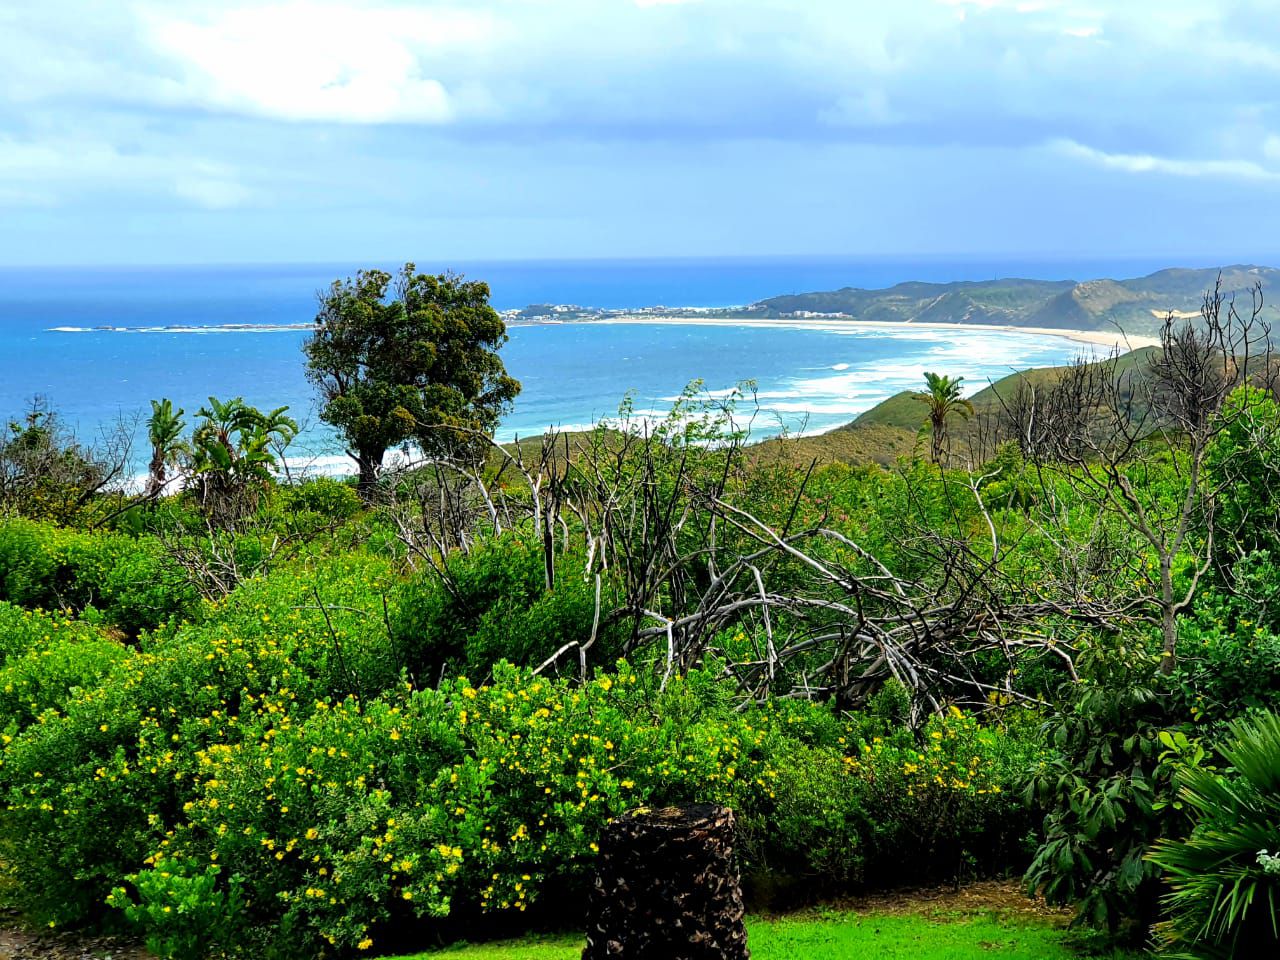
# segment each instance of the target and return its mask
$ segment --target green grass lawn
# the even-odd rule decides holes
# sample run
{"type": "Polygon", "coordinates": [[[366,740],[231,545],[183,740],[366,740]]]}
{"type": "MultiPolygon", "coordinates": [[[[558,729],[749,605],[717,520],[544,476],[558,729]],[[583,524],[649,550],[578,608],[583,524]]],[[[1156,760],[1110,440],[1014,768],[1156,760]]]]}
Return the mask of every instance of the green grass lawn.
{"type": "MultiPolygon", "coordinates": [[[[1080,955],[1065,945],[1063,932],[1036,920],[1003,920],[988,916],[897,914],[863,914],[830,912],[778,919],[750,918],[748,924],[752,960],[923,960],[1073,960],[1080,955]]],[[[536,938],[477,946],[462,945],[418,955],[407,960],[579,960],[583,944],[580,937],[536,938]]],[[[1116,960],[1127,955],[1114,954],[1116,960]]]]}

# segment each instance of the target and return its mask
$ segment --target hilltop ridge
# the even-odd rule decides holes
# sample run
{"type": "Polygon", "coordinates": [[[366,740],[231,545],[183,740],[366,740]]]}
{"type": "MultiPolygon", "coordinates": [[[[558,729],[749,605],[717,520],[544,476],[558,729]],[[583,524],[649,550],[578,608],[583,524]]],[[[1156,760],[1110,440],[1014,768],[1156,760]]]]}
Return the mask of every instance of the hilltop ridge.
{"type": "MultiPolygon", "coordinates": [[[[1139,278],[1046,281],[1018,278],[943,283],[907,282],[881,289],[843,288],[838,290],[772,297],[748,306],[742,313],[759,317],[801,317],[828,316],[870,321],[909,322],[975,323],[1086,330],[1120,327],[1134,333],[1152,329],[1168,314],[1197,315],[1206,290],[1212,289],[1220,274],[1225,293],[1246,296],[1256,282],[1268,289],[1280,280],[1280,269],[1254,265],[1234,265],[1220,268],[1167,268],[1139,278]]],[[[1269,304],[1264,309],[1272,320],[1280,318],[1280,310],[1269,304]]]]}

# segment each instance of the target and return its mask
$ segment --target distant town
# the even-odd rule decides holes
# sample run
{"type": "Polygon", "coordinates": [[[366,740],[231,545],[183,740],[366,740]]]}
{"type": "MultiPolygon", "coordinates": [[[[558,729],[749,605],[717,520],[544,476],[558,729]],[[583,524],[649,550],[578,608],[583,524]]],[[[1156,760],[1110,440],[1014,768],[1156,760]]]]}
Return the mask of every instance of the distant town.
{"type": "Polygon", "coordinates": [[[764,301],[744,306],[717,307],[675,306],[658,305],[632,308],[600,308],[569,304],[538,304],[500,311],[504,321],[512,325],[543,323],[595,321],[607,319],[704,316],[718,318],[760,317],[802,319],[854,319],[851,314],[844,312],[823,312],[804,309],[784,312],[779,312],[764,301]]]}

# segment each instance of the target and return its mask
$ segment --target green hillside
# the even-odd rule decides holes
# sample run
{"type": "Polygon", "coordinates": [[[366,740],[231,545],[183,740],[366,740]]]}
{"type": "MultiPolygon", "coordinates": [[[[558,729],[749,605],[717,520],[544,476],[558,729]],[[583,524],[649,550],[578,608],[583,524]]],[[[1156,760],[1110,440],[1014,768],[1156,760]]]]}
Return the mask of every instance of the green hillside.
{"type": "MultiPolygon", "coordinates": [[[[1259,281],[1267,289],[1280,279],[1280,269],[1238,264],[1224,268],[1189,269],[1172,267],[1143,277],[1123,280],[1047,281],[1009,278],[978,282],[927,283],[910,282],[883,289],[844,288],[839,290],[773,297],[752,305],[746,312],[754,316],[780,317],[798,314],[837,314],[865,321],[979,323],[1073,329],[1122,329],[1133,334],[1153,330],[1167,313],[1198,314],[1206,289],[1212,289],[1221,272],[1224,292],[1248,299],[1250,289],[1259,281]]],[[[1280,310],[1270,304],[1264,309],[1268,320],[1280,320],[1280,310]]]]}
{"type": "MultiPolygon", "coordinates": [[[[778,456],[798,461],[834,462],[891,465],[900,457],[920,451],[927,413],[925,406],[916,398],[916,391],[906,390],[891,396],[860,415],[852,422],[819,435],[765,441],[755,447],[759,455],[778,456]]],[[[1048,385],[1062,373],[1065,367],[1044,367],[1015,372],[987,386],[968,397],[976,410],[974,418],[967,421],[955,417],[951,428],[957,447],[962,446],[967,434],[1001,413],[1001,398],[1009,399],[1023,382],[1038,388],[1048,385]]],[[[1145,347],[1122,355],[1116,361],[1116,374],[1122,376],[1144,365],[1156,351],[1154,347],[1145,347]]]]}

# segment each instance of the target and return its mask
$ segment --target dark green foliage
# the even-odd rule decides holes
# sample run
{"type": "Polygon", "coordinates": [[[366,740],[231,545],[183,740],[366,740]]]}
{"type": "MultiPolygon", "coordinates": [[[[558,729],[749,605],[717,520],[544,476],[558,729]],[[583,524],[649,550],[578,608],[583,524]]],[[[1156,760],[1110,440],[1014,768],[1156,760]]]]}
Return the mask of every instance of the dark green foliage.
{"type": "Polygon", "coordinates": [[[354,280],[336,281],[322,299],[315,333],[305,344],[308,376],[322,395],[321,419],[340,430],[358,466],[362,491],[374,482],[386,451],[411,439],[428,455],[478,451],[476,434],[491,434],[500,416],[521,389],[519,383],[507,375],[497,351],[506,340],[505,324],[489,303],[489,286],[450,274],[432,276],[418,273],[410,262],[401,271],[390,299],[392,276],[379,270],[359,271],[354,280]]]}
{"type": "Polygon", "coordinates": [[[23,653],[10,656],[0,668],[0,715],[11,729],[25,729],[47,710],[60,711],[85,691],[95,688],[118,664],[127,658],[127,651],[120,643],[92,634],[76,637],[77,631],[61,628],[55,623],[23,653]]]}
{"type": "Polygon", "coordinates": [[[1177,830],[1178,811],[1172,806],[1174,763],[1160,737],[1179,719],[1172,715],[1172,683],[1157,672],[1158,659],[1140,644],[1095,642],[1081,655],[1078,665],[1083,681],[1068,691],[1063,711],[1046,725],[1047,743],[1054,752],[1029,772],[1024,793],[1028,804],[1044,809],[1043,840],[1026,875],[1027,888],[1054,903],[1079,903],[1078,920],[1117,931],[1129,924],[1140,940],[1156,914],[1158,871],[1145,857],[1152,842],[1177,830]]]}
{"type": "MultiPolygon", "coordinates": [[[[121,661],[102,681],[13,735],[0,766],[0,784],[8,809],[0,825],[4,862],[20,877],[19,902],[39,922],[101,922],[106,897],[158,947],[182,957],[198,935],[225,944],[227,929],[255,928],[244,944],[268,940],[290,956],[312,956],[328,942],[349,949],[395,924],[462,913],[522,911],[548,891],[581,891],[606,820],[636,805],[723,800],[740,813],[747,864],[826,885],[899,876],[903,864],[918,863],[929,877],[949,876],[962,849],[986,864],[1003,853],[1002,834],[1018,827],[1007,785],[1035,748],[959,714],[931,721],[920,742],[910,734],[862,742],[857,727],[818,704],[790,703],[736,712],[730,690],[708,673],[674,679],[661,694],[626,664],[585,684],[532,676],[528,670],[499,666],[490,685],[448,679],[436,690],[415,690],[388,680],[368,659],[337,663],[314,611],[301,610],[302,579],[277,575],[195,627],[182,628],[121,661]],[[332,697],[356,673],[365,696],[332,697]],[[172,917],[158,907],[193,897],[189,910],[172,917]],[[254,623],[271,624],[245,643],[254,623]]],[[[345,609],[366,566],[311,571],[346,651],[377,643],[375,626],[345,609]]]]}
{"type": "MultiPolygon", "coordinates": [[[[595,612],[595,586],[581,579],[581,565],[572,556],[559,558],[555,585],[547,591],[541,545],[516,533],[478,544],[468,553],[451,554],[441,570],[426,570],[408,580],[400,591],[397,616],[392,620],[392,634],[408,668],[424,683],[456,671],[482,677],[500,660],[535,666],[568,642],[586,643],[590,638],[595,612]]],[[[605,623],[589,653],[591,664],[612,662],[619,650],[619,626],[605,623]]],[[[606,584],[601,603],[607,614],[610,598],[606,584]]],[[[577,656],[567,661],[577,668],[577,656]]]]}
{"type": "Polygon", "coordinates": [[[1206,456],[1206,469],[1218,490],[1214,520],[1217,535],[1216,552],[1219,565],[1226,568],[1242,556],[1262,550],[1273,556],[1280,556],[1280,411],[1273,396],[1253,387],[1242,387],[1232,394],[1224,406],[1225,428],[1213,439],[1206,456]]]}
{"type": "Polygon", "coordinates": [[[239,879],[234,876],[226,883],[218,882],[224,868],[215,863],[201,863],[192,858],[180,860],[159,860],[152,869],[127,877],[136,892],[136,902],[124,887],[115,887],[107,901],[110,906],[122,910],[131,927],[143,935],[148,950],[163,960],[195,960],[236,950],[242,935],[244,905],[239,879]]]}
{"type": "Polygon", "coordinates": [[[1161,929],[1163,945],[1178,956],[1208,960],[1280,955],[1280,846],[1277,826],[1280,822],[1280,716],[1269,712],[1231,725],[1228,738],[1219,750],[1230,767],[1222,773],[1201,766],[1182,773],[1180,795],[1194,823],[1186,839],[1165,839],[1156,844],[1148,859],[1163,870],[1170,890],[1164,901],[1171,918],[1161,929]]]}
{"type": "MultiPolygon", "coordinates": [[[[1,860],[22,874],[22,883],[13,889],[18,904],[41,921],[82,922],[99,916],[108,889],[141,868],[179,816],[203,765],[202,756],[216,745],[251,743],[286,715],[299,722],[327,698],[376,695],[398,683],[393,658],[383,625],[378,583],[389,572],[385,564],[355,556],[282,572],[244,587],[222,603],[208,607],[200,624],[170,624],[137,649],[120,648],[99,682],[63,691],[64,699],[19,732],[5,750],[0,768],[0,790],[10,803],[0,831],[1,860]],[[241,720],[262,711],[266,725],[255,733],[241,720]]],[[[86,676],[104,663],[99,647],[76,639],[79,649],[66,653],[71,670],[86,676]]],[[[22,659],[9,662],[15,671],[23,669],[22,659]]],[[[33,712],[20,702],[23,716],[33,712]]]]}
{"type": "MultiPolygon", "coordinates": [[[[1235,596],[1214,592],[1205,594],[1194,615],[1180,622],[1181,654],[1175,689],[1182,719],[1191,719],[1215,733],[1223,725],[1254,709],[1280,710],[1280,637],[1266,619],[1254,604],[1235,596]]],[[[1268,563],[1257,572],[1267,583],[1257,583],[1260,597],[1280,586],[1268,563]]],[[[1276,611],[1274,604],[1267,603],[1267,612],[1276,611]]],[[[1266,560],[1256,555],[1252,559],[1266,560]]]]}
{"type": "Polygon", "coordinates": [[[273,506],[284,513],[308,512],[326,520],[339,521],[352,519],[362,509],[358,494],[350,484],[328,477],[318,477],[302,483],[282,485],[276,491],[273,506]]]}
{"type": "Polygon", "coordinates": [[[190,444],[194,491],[205,514],[219,526],[227,526],[255,512],[263,489],[271,484],[277,463],[277,451],[288,445],[298,432],[298,424],[286,414],[287,406],[265,412],[245,403],[240,396],[224,402],[210,396],[208,405],[196,412],[200,420],[193,431],[190,444]]]}
{"type": "Polygon", "coordinates": [[[159,542],[147,537],[135,538],[122,533],[77,531],[24,520],[0,521],[0,599],[31,607],[91,612],[132,637],[171,618],[192,615],[196,600],[195,593],[180,572],[168,564],[159,542]]]}

